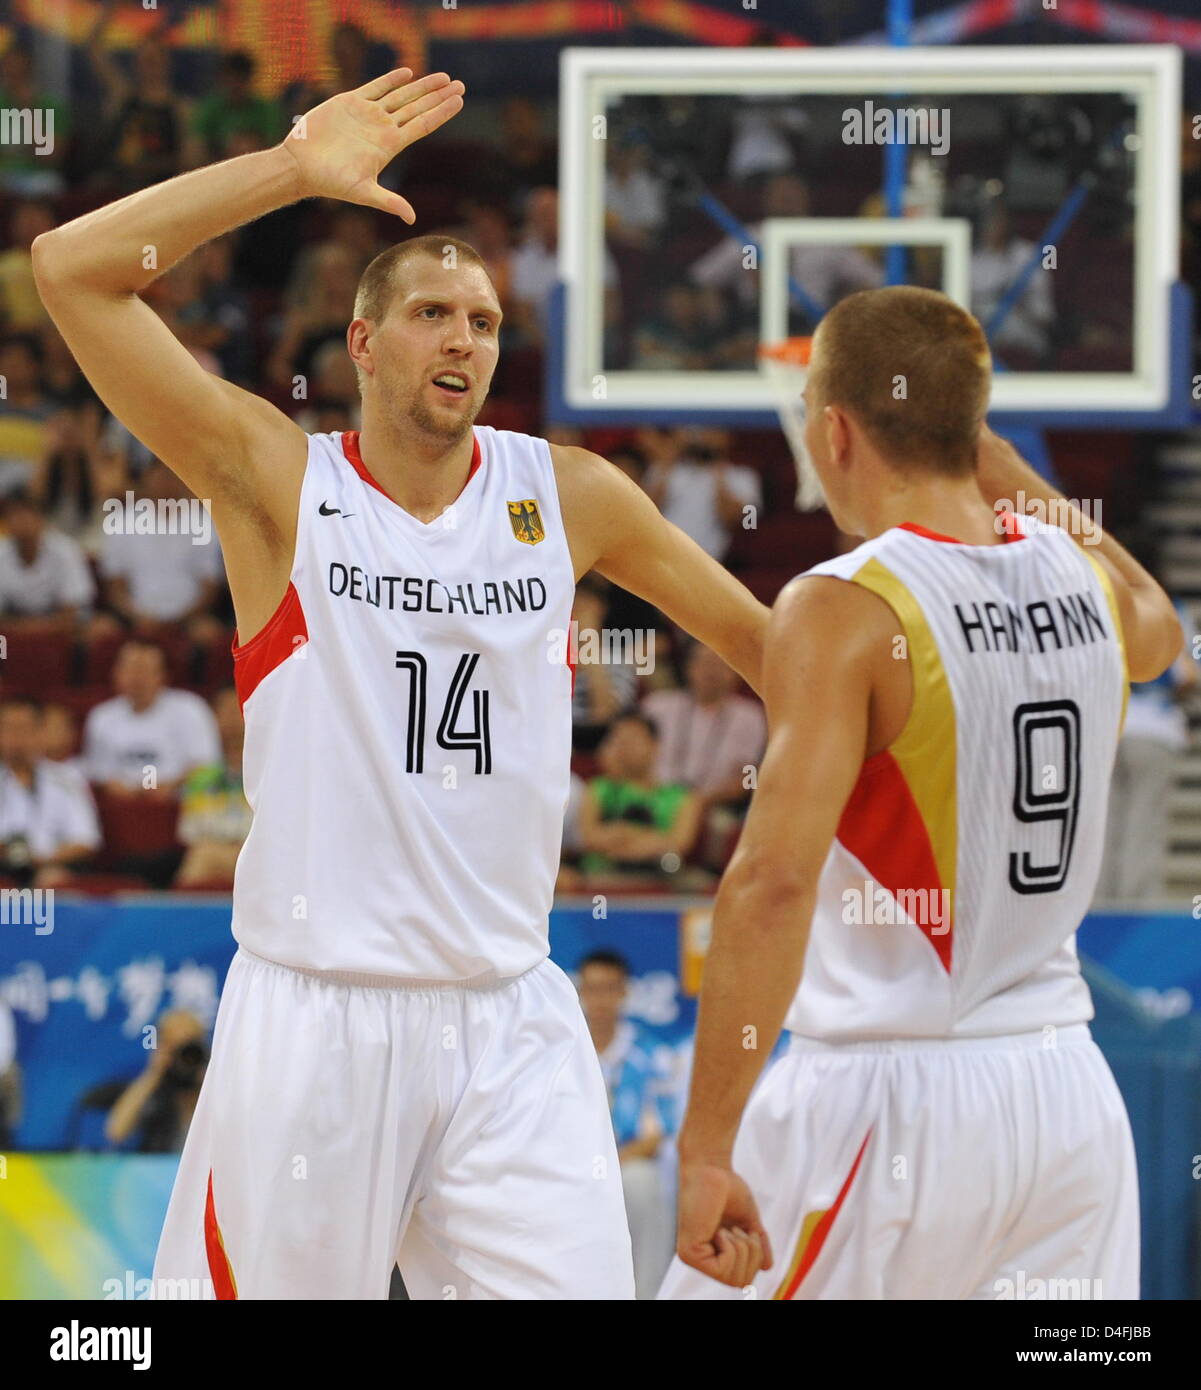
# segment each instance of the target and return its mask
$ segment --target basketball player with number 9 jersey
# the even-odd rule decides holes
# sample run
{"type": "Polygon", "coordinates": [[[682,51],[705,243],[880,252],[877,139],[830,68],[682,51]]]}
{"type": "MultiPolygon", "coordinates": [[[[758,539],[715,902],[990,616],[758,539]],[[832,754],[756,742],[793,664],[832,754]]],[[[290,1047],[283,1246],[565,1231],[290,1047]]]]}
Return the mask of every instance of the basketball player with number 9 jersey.
{"type": "Polygon", "coordinates": [[[1150,679],[1175,659],[1182,630],[1165,592],[1121,547],[1065,502],[982,425],[989,384],[988,350],[979,324],[945,296],[898,287],[848,296],[820,323],[806,386],[806,446],[836,521],[864,543],[789,583],[774,609],[764,666],[770,739],[745,831],[719,891],[701,997],[690,1103],[680,1138],[679,1250],[660,1297],[877,1298],[985,1298],[1138,1296],[1138,1208],[1133,1146],[1122,1098],[1088,1027],[1093,1005],[1080,970],[1074,935],[1094,893],[1102,853],[1109,783],[1130,679],[1150,679]],[[790,1048],[750,1095],[782,1026],[790,1048]],[[1060,526],[1014,511],[1023,495],[1060,526]]]}

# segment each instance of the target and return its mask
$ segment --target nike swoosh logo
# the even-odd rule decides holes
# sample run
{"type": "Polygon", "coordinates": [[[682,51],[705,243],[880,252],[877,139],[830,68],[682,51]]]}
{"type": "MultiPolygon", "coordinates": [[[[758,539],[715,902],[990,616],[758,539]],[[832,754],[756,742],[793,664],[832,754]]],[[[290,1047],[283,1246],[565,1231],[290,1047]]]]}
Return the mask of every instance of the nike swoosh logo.
{"type": "Polygon", "coordinates": [[[356,514],[345,514],[338,508],[329,506],[326,502],[322,502],[319,507],[319,514],[325,516],[342,515],[345,520],[356,514]]]}

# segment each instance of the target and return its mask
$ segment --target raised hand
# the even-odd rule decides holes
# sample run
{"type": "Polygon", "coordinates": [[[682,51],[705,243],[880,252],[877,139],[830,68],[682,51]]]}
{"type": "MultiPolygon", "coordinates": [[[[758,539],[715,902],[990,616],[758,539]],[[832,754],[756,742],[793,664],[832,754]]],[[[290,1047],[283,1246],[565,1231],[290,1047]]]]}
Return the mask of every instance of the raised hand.
{"type": "Polygon", "coordinates": [[[394,214],[410,224],[416,220],[414,210],[404,198],[381,187],[377,178],[386,165],[407,147],[442,126],[462,109],[464,84],[438,72],[413,81],[411,69],[401,68],[324,101],[301,117],[282,144],[298,164],[302,196],[322,196],[375,208],[394,214]]]}

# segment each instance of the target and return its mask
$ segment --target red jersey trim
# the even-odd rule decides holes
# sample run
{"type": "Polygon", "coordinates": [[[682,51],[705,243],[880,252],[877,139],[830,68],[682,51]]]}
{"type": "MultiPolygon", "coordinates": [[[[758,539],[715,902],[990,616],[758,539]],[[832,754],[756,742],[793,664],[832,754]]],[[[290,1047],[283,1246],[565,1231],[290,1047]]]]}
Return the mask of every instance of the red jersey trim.
{"type": "MultiPolygon", "coordinates": [[[[1016,515],[1011,510],[1004,510],[997,514],[1005,543],[1025,539],[1025,534],[1017,528],[1016,515]]],[[[916,523],[906,522],[899,525],[898,529],[903,529],[933,541],[954,544],[970,544],[949,536],[935,532],[916,523]]]]}
{"type": "Polygon", "coordinates": [[[304,612],[295,586],[290,582],[284,596],[266,625],[245,645],[239,646],[236,630],[231,647],[234,663],[234,680],[240,704],[243,708],[261,681],[309,639],[304,612]]]}
{"type": "MultiPolygon", "coordinates": [[[[362,460],[359,444],[360,435],[358,431],[345,431],[342,435],[342,446],[345,457],[360,478],[391,501],[395,502],[369,471],[362,460]]],[[[473,452],[468,474],[463,486],[465,488],[480,466],[482,456],[478,437],[473,434],[473,452]]]]}
{"type": "MultiPolygon", "coordinates": [[[[930,894],[941,892],[943,886],[928,829],[899,765],[888,749],[866,760],[840,820],[836,838],[863,866],[877,883],[895,896],[902,890],[925,890],[930,894]]],[[[951,972],[953,924],[939,924],[946,928],[935,935],[932,921],[914,923],[928,939],[945,971],[951,972]]]]}

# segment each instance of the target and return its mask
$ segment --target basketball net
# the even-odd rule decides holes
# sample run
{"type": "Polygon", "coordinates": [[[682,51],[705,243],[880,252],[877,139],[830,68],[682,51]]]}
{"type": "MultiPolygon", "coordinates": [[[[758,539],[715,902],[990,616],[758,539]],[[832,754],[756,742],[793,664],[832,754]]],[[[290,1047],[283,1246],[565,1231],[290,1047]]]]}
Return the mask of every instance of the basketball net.
{"type": "Polygon", "coordinates": [[[803,394],[812,344],[811,337],[795,337],[776,344],[761,344],[758,351],[760,364],[775,396],[777,412],[796,465],[798,483],[795,499],[796,509],[804,511],[814,511],[824,506],[825,501],[820,482],[810,460],[804,441],[806,412],[803,394]]]}

